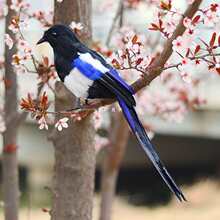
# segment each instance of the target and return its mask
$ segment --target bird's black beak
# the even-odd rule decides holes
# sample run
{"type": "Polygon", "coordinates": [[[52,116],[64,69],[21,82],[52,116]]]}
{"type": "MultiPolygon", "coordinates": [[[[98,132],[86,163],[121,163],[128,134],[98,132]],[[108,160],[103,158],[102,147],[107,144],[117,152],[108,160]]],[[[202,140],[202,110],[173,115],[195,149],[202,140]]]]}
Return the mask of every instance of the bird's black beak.
{"type": "Polygon", "coordinates": [[[43,36],[37,43],[38,46],[40,44],[47,41],[45,37],[43,36]]]}

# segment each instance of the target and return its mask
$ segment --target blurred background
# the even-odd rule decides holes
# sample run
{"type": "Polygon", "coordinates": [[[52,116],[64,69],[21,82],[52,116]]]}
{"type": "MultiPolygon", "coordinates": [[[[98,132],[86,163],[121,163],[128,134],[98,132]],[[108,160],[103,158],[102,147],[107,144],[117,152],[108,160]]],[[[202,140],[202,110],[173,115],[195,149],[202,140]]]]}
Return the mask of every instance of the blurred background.
{"type": "MultiPolygon", "coordinates": [[[[117,196],[113,212],[114,220],[126,218],[126,220],[135,219],[139,220],[146,219],[216,219],[220,219],[220,181],[219,177],[220,171],[220,92],[219,88],[220,84],[220,78],[215,75],[207,79],[205,83],[200,88],[200,92],[207,101],[206,105],[202,108],[193,112],[189,112],[181,123],[175,123],[167,121],[151,116],[147,119],[153,127],[155,131],[153,142],[157,147],[160,156],[179,185],[181,185],[189,201],[185,204],[179,204],[164,184],[148,161],[134,138],[130,137],[120,172],[117,187],[117,196]]],[[[30,219],[49,219],[49,214],[41,212],[41,208],[49,206],[50,193],[47,187],[51,185],[51,181],[53,174],[53,166],[54,160],[53,148],[47,137],[46,131],[39,130],[37,125],[30,118],[20,127],[18,139],[19,147],[18,153],[19,163],[19,177],[23,209],[22,216],[22,220],[31,217],[30,219]]],[[[112,5],[111,10],[103,10],[100,6],[105,1],[99,0],[93,0],[93,38],[104,41],[108,30],[110,26],[116,10],[117,4],[112,5]]],[[[133,25],[140,31],[145,32],[147,24],[153,19],[154,13],[144,5],[140,5],[137,9],[132,9],[126,12],[126,19],[128,23],[133,25]]],[[[33,75],[24,75],[19,77],[19,96],[24,97],[30,89],[36,89],[36,84],[37,78],[33,75]]],[[[33,43],[33,47],[42,34],[37,22],[32,21],[30,26],[25,33],[29,42],[33,43]]],[[[96,183],[95,216],[98,216],[100,180],[100,162],[102,159],[102,153],[98,157],[96,176],[96,183]]],[[[34,10],[38,9],[51,10],[53,6],[52,1],[47,1],[39,0],[30,2],[34,10]]],[[[0,23],[0,45],[3,49],[3,38],[4,22],[0,23]]],[[[177,4],[181,9],[186,7],[185,1],[179,1],[177,4]]],[[[41,54],[48,50],[48,48],[34,48],[41,54]]],[[[208,4],[210,0],[205,0],[203,4],[208,4]]],[[[1,140],[0,135],[0,147],[2,147],[1,140]]],[[[211,30],[207,30],[207,34],[211,30]]]]}

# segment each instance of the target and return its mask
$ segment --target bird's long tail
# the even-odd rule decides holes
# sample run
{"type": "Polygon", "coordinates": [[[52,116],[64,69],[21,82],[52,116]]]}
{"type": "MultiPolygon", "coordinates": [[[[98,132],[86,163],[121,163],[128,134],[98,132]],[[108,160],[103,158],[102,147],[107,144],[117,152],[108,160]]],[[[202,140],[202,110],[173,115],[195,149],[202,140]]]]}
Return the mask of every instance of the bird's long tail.
{"type": "Polygon", "coordinates": [[[134,108],[134,107],[127,106],[127,105],[119,96],[118,98],[119,104],[130,127],[145,152],[148,156],[155,167],[169,188],[177,197],[180,201],[186,201],[186,200],[183,194],[172,178],[163,164],[160,160],[159,156],[158,155],[150,141],[146,133],[144,128],[141,123],[134,108]]]}

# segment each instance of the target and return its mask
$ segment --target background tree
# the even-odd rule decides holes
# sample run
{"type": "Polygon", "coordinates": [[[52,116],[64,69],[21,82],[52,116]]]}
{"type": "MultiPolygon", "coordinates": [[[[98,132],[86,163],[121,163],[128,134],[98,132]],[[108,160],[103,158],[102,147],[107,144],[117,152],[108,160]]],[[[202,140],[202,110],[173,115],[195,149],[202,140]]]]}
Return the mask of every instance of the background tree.
{"type": "MultiPolygon", "coordinates": [[[[18,127],[13,123],[17,118],[18,114],[17,109],[17,79],[13,69],[12,62],[12,56],[15,52],[16,48],[10,49],[6,44],[5,49],[5,73],[4,77],[5,91],[4,116],[6,129],[3,134],[3,157],[2,161],[3,171],[3,195],[5,218],[7,220],[18,219],[18,204],[19,204],[18,200],[19,196],[18,179],[18,173],[17,150],[17,133],[18,127]]],[[[13,16],[13,11],[9,10],[7,17],[6,15],[6,20],[5,33],[10,35],[13,39],[15,34],[12,34],[8,27],[9,27],[11,20],[13,16]]],[[[8,0],[7,3],[9,6],[12,2],[8,0]]]]}
{"type": "Polygon", "coordinates": [[[5,18],[5,40],[4,63],[2,63],[0,68],[5,75],[0,79],[4,84],[4,108],[0,110],[0,114],[1,118],[4,117],[4,122],[0,122],[1,124],[1,132],[3,132],[3,148],[2,157],[3,183],[2,188],[3,194],[4,210],[5,220],[18,220],[19,196],[18,164],[17,157],[17,136],[19,125],[23,122],[27,115],[27,113],[20,114],[17,109],[18,109],[17,86],[17,78],[12,63],[14,58],[12,58],[16,51],[16,46],[13,46],[13,42],[15,41],[15,35],[10,28],[11,22],[14,19],[16,19],[16,13],[10,9],[10,5],[12,4],[12,0],[7,0],[5,7],[3,4],[1,9],[3,13],[0,16],[0,20],[5,18]],[[6,7],[8,7],[8,14],[3,12],[6,11],[6,7]]]}

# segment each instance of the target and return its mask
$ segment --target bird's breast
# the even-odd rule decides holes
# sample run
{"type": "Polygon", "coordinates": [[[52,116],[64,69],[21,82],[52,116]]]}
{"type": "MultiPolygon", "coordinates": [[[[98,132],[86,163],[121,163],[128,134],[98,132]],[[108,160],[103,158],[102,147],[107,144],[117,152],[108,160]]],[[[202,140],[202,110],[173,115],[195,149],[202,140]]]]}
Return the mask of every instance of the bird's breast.
{"type": "Polygon", "coordinates": [[[69,74],[64,78],[64,84],[76,97],[83,98],[87,98],[88,96],[88,91],[90,87],[93,83],[94,81],[90,79],[84,75],[75,67],[75,68],[71,70],[69,74]]]}

